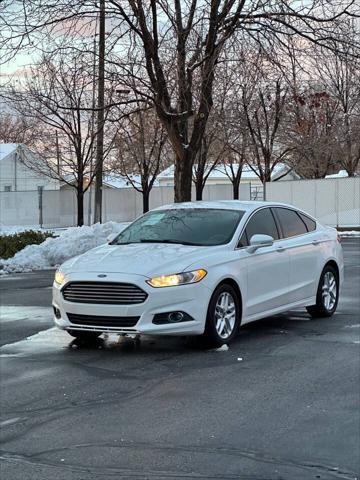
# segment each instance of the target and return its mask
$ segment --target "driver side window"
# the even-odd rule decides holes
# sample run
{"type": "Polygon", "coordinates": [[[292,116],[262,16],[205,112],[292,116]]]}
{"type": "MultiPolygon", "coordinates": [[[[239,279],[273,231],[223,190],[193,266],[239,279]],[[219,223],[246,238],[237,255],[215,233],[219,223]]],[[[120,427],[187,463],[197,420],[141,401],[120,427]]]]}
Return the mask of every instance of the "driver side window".
{"type": "Polygon", "coordinates": [[[249,245],[250,240],[253,235],[258,234],[262,234],[269,235],[276,240],[280,238],[278,230],[272,213],[270,208],[264,208],[257,212],[252,216],[248,222],[239,242],[238,249],[249,245]]]}

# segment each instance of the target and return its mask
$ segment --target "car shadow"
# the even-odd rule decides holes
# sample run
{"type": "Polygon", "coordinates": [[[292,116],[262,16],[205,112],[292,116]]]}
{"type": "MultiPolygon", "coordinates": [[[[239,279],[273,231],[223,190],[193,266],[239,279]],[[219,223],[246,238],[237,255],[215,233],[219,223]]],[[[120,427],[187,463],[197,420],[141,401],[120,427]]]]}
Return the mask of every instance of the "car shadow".
{"type": "MultiPolygon", "coordinates": [[[[141,335],[143,336],[108,334],[106,333],[97,338],[88,340],[78,339],[73,339],[68,345],[68,349],[75,352],[87,350],[88,351],[103,350],[108,353],[127,355],[132,355],[136,353],[146,354],[147,353],[174,353],[208,351],[213,351],[217,349],[211,348],[202,340],[201,336],[186,337],[176,336],[161,336],[141,335]]],[[[318,323],[321,319],[315,320],[311,318],[307,312],[299,311],[291,311],[289,312],[269,317],[256,321],[250,323],[240,327],[238,334],[229,347],[230,350],[233,347],[250,343],[258,339],[267,339],[273,336],[289,334],[298,329],[300,323],[303,333],[314,334],[314,325],[318,323]]]]}

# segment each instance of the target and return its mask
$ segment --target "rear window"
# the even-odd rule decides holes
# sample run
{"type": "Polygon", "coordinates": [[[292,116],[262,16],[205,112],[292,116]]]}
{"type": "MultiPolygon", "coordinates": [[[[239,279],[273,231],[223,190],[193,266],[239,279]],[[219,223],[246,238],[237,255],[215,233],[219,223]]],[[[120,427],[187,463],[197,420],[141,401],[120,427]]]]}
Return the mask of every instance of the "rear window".
{"type": "Polygon", "coordinates": [[[309,232],[316,230],[316,222],[304,214],[303,214],[300,212],[298,212],[299,215],[304,222],[309,232]]]}
{"type": "Polygon", "coordinates": [[[298,215],[296,211],[290,209],[282,208],[274,208],[275,213],[280,223],[284,238],[296,236],[304,234],[308,232],[307,226],[300,216],[298,215]]]}

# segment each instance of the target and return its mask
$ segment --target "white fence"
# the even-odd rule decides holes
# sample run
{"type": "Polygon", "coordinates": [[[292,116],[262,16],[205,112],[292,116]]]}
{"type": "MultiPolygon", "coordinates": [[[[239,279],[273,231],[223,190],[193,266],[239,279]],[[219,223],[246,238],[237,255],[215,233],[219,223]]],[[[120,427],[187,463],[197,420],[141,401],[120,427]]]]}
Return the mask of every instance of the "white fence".
{"type": "MultiPolygon", "coordinates": [[[[37,226],[41,224],[44,228],[73,226],[77,224],[77,210],[75,189],[54,191],[42,190],[42,196],[36,191],[14,192],[0,192],[0,224],[7,225],[37,226]]],[[[103,193],[103,221],[127,222],[133,220],[142,214],[142,197],[140,193],[131,188],[105,189],[103,193]]],[[[203,201],[232,199],[232,184],[228,185],[211,185],[205,186],[203,194],[203,201]]],[[[173,202],[174,191],[172,187],[154,187],[150,194],[150,209],[173,202]]],[[[84,204],[84,219],[86,224],[91,224],[93,219],[93,205],[94,195],[86,192],[84,204]]],[[[251,195],[250,184],[240,184],[240,200],[249,200],[251,195]]],[[[195,190],[191,193],[195,199],[195,190]]]]}
{"type": "Polygon", "coordinates": [[[289,203],[306,211],[315,217],[322,223],[332,226],[346,227],[360,227],[360,177],[354,178],[347,178],[316,180],[284,181],[270,182],[266,184],[266,199],[270,201],[276,201],[289,203]]]}
{"type": "MultiPolygon", "coordinates": [[[[308,212],[320,220],[323,224],[348,228],[360,226],[360,178],[350,178],[315,180],[287,181],[270,182],[266,184],[266,199],[272,201],[278,201],[292,204],[308,212]]],[[[43,190],[41,202],[38,191],[14,192],[0,192],[0,225],[12,225],[35,226],[42,224],[44,228],[74,226],[77,222],[76,213],[77,212],[75,190],[61,190],[53,191],[43,190]]],[[[131,221],[142,213],[142,195],[131,188],[122,189],[106,189],[103,193],[103,221],[113,221],[122,222],[131,221]]],[[[204,187],[203,200],[217,200],[232,199],[232,189],[231,185],[209,185],[204,187]]],[[[173,202],[173,187],[154,187],[150,195],[150,208],[173,202]]],[[[85,223],[92,223],[93,215],[93,203],[94,195],[87,193],[85,197],[84,215],[85,223]]],[[[250,184],[240,184],[240,200],[248,200],[254,197],[250,184]]],[[[192,197],[195,198],[195,190],[192,197]]]]}

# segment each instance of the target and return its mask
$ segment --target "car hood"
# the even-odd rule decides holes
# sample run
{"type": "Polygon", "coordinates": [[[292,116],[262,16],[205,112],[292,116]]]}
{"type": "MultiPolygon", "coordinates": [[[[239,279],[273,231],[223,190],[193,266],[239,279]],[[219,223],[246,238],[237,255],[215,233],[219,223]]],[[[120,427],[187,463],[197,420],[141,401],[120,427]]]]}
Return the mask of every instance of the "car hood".
{"type": "Polygon", "coordinates": [[[189,246],[169,244],[155,244],[150,243],[142,244],[135,243],[127,245],[102,245],[87,252],[64,263],[61,268],[64,273],[98,272],[105,273],[121,273],[142,275],[146,277],[181,272],[198,258],[218,247],[189,246]]]}

